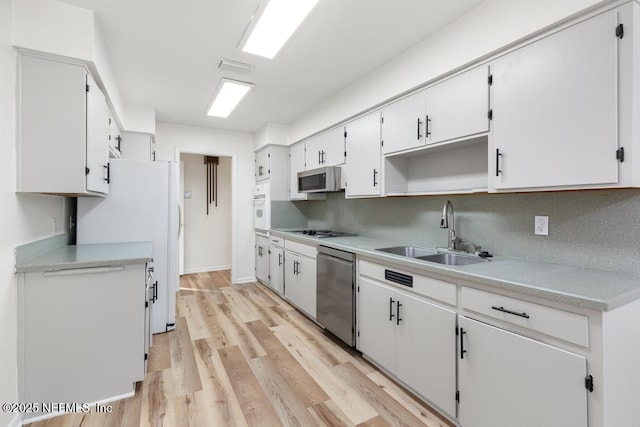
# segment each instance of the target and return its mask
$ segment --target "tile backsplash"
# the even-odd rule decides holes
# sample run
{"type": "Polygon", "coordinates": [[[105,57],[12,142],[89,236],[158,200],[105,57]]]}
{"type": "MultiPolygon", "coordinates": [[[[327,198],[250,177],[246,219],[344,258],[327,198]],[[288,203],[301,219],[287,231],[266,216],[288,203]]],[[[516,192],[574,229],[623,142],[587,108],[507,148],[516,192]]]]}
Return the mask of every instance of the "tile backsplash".
{"type": "MultiPolygon", "coordinates": [[[[456,234],[463,239],[481,245],[482,249],[497,255],[598,269],[629,272],[640,274],[640,190],[636,189],[525,193],[378,198],[374,199],[345,199],[343,193],[329,193],[324,201],[289,202],[296,208],[289,207],[286,212],[294,212],[299,226],[302,215],[310,228],[330,228],[417,246],[447,246],[447,230],[438,228],[445,200],[451,200],[454,208],[456,234]],[[549,216],[549,236],[534,235],[534,218],[537,214],[549,216]]],[[[285,221],[274,220],[284,228],[285,221]]]]}

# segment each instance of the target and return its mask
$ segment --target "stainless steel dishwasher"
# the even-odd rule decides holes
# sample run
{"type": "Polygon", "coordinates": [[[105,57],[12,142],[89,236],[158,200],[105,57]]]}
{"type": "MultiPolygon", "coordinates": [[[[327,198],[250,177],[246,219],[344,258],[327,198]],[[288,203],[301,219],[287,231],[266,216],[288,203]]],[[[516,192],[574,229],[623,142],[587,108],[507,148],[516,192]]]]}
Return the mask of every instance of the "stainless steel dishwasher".
{"type": "Polygon", "coordinates": [[[324,327],[350,346],[355,346],[355,254],[319,245],[317,259],[317,307],[316,320],[324,327]]]}

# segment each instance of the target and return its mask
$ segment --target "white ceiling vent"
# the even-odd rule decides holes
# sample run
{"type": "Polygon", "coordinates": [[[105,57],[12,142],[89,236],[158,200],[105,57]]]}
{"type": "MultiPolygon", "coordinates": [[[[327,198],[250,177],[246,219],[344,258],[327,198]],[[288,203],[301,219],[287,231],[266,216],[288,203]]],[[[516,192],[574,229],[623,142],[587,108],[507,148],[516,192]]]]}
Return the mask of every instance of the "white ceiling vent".
{"type": "Polygon", "coordinates": [[[219,61],[218,68],[221,70],[229,71],[242,74],[247,74],[252,72],[255,67],[252,65],[229,59],[222,59],[219,61]]]}

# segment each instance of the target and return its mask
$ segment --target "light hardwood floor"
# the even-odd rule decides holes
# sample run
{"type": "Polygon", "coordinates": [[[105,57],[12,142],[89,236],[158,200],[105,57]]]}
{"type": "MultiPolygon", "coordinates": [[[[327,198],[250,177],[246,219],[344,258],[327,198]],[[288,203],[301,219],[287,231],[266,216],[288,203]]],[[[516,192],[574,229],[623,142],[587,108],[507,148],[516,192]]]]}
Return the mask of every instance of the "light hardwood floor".
{"type": "Polygon", "coordinates": [[[177,302],[176,330],[154,336],[145,381],[137,384],[135,397],[112,403],[112,412],[105,414],[70,414],[30,424],[34,427],[83,426],[341,426],[414,426],[442,427],[450,425],[362,358],[358,352],[341,344],[261,284],[231,285],[228,271],[183,275],[177,302]]]}

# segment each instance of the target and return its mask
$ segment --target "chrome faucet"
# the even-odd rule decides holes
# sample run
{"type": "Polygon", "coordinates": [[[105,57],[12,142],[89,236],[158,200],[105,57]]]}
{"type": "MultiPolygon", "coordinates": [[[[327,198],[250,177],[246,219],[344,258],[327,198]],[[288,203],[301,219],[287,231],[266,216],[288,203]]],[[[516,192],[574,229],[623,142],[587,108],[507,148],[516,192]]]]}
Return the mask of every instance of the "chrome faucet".
{"type": "Polygon", "coordinates": [[[453,207],[451,201],[447,200],[447,201],[444,205],[440,224],[440,228],[448,228],[448,250],[455,250],[455,244],[457,240],[454,227],[454,214],[453,207]]]}

